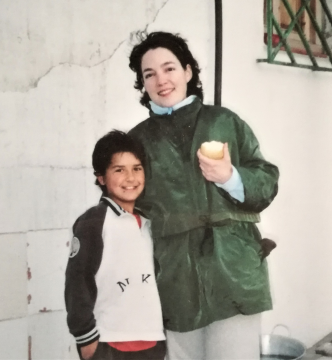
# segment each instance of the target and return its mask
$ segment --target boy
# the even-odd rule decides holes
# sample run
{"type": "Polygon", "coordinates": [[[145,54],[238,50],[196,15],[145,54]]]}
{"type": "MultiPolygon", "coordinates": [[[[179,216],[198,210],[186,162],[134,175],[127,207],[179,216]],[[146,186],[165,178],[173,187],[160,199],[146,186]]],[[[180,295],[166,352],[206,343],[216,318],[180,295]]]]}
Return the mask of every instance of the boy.
{"type": "Polygon", "coordinates": [[[115,130],[102,137],[97,143],[92,156],[92,161],[97,184],[103,193],[100,203],[86,212],[77,219],[73,227],[73,239],[66,274],[65,298],[68,315],[67,320],[70,332],[75,337],[79,354],[81,359],[143,360],[147,359],[162,360],[165,355],[165,338],[163,330],[161,307],[154,274],[153,247],[150,231],[150,222],[134,207],[136,199],[143,192],[145,181],[144,167],[145,155],[142,145],[125,133],[115,130]]]}

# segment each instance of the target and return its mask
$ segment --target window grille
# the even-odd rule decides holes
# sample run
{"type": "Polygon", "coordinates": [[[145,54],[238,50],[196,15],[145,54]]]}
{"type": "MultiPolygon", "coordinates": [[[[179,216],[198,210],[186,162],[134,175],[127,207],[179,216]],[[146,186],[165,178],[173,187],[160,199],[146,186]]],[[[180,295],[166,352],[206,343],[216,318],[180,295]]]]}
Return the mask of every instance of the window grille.
{"type": "Polygon", "coordinates": [[[304,68],[319,71],[332,71],[332,0],[265,0],[265,12],[266,34],[265,38],[267,46],[267,59],[259,59],[258,62],[265,62],[273,64],[304,68]],[[308,55],[310,62],[306,64],[298,61],[298,57],[294,56],[295,53],[300,53],[308,55]],[[276,59],[281,49],[289,56],[284,62],[276,59]],[[301,47],[294,47],[294,38],[301,47]],[[325,57],[328,61],[322,62],[317,59],[325,57]]]}

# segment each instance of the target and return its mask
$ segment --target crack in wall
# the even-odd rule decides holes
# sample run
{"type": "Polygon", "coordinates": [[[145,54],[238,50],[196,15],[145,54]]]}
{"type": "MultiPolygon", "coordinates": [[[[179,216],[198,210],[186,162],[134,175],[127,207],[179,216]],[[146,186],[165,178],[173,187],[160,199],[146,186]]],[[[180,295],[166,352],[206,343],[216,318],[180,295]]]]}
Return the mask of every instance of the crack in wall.
{"type": "Polygon", "coordinates": [[[0,236],[13,235],[25,235],[26,233],[26,231],[11,231],[9,232],[0,232],[0,236]]]}
{"type": "MultiPolygon", "coordinates": [[[[42,314],[38,313],[33,313],[35,314],[27,314],[15,316],[0,319],[0,323],[1,323],[13,320],[18,320],[22,319],[31,318],[36,316],[40,316],[42,314]]],[[[63,309],[54,309],[56,310],[51,310],[52,313],[58,313],[66,311],[63,309]]]]}
{"type": "Polygon", "coordinates": [[[54,69],[60,66],[68,65],[69,66],[76,66],[84,68],[89,68],[89,69],[100,65],[112,59],[113,55],[114,56],[121,46],[126,40],[127,39],[124,39],[118,44],[110,55],[104,59],[94,64],[90,65],[84,65],[71,62],[61,62],[53,66],[49,69],[42,75],[35,80],[26,91],[17,91],[20,92],[28,92],[33,89],[37,88],[40,81],[48,75],[54,69]]]}
{"type": "MultiPolygon", "coordinates": [[[[82,165],[74,166],[67,166],[47,165],[32,165],[24,164],[20,164],[18,165],[20,169],[41,169],[60,170],[89,170],[93,170],[92,166],[86,166],[82,165]]],[[[0,166],[0,170],[17,170],[18,166],[0,166]]]]}
{"type": "MultiPolygon", "coordinates": [[[[122,40],[121,40],[110,55],[94,64],[90,65],[85,65],[69,62],[61,62],[57,64],[52,66],[43,74],[34,80],[28,85],[26,89],[16,90],[7,90],[0,92],[3,93],[9,92],[16,93],[27,93],[32,90],[38,88],[39,83],[46,77],[56,68],[67,65],[70,66],[76,66],[89,69],[100,65],[108,61],[110,61],[124,43],[126,42],[127,38],[122,40]]],[[[156,11],[155,15],[151,21],[145,25],[144,32],[155,22],[163,8],[165,7],[170,0],[165,0],[162,6],[156,11]]],[[[91,59],[92,54],[89,58],[91,59]]],[[[132,32],[130,36],[131,39],[132,32]]]]}
{"type": "Polygon", "coordinates": [[[41,232],[54,231],[71,230],[71,226],[67,227],[51,228],[34,229],[27,230],[26,233],[32,233],[41,232]]]}
{"type": "MultiPolygon", "coordinates": [[[[0,238],[1,236],[14,235],[26,235],[29,233],[45,232],[50,231],[58,231],[67,230],[71,230],[71,226],[67,227],[51,228],[32,229],[29,229],[24,231],[14,232],[0,232],[0,238]]],[[[27,245],[28,246],[29,246],[28,242],[27,245]]]]}
{"type": "Polygon", "coordinates": [[[153,24],[156,20],[158,16],[162,9],[166,6],[169,1],[170,0],[166,0],[161,7],[157,10],[155,15],[152,21],[146,25],[145,29],[143,30],[146,31],[147,31],[149,26],[153,24]]]}

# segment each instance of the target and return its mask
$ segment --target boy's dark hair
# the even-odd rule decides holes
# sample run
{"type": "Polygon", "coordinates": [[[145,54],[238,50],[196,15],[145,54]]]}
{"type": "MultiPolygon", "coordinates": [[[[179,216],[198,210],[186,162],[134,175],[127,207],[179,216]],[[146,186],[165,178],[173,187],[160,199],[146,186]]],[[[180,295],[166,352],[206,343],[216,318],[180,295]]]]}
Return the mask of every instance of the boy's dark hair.
{"type": "MultiPolygon", "coordinates": [[[[105,135],[97,141],[92,156],[92,163],[94,170],[94,176],[104,176],[107,169],[110,165],[114,154],[119,153],[128,152],[133,154],[141,163],[144,169],[145,165],[146,157],[143,145],[140,142],[124,132],[117,130],[113,130],[105,135]]],[[[106,190],[106,186],[100,184],[97,178],[95,184],[99,186],[103,192],[103,194],[107,194],[106,190]]]]}
{"type": "Polygon", "coordinates": [[[192,77],[187,86],[187,96],[194,95],[198,96],[203,102],[203,93],[202,84],[199,78],[200,69],[197,62],[190,51],[185,40],[178,35],[180,34],[174,34],[166,32],[153,32],[149,34],[144,31],[136,32],[136,37],[140,43],[134,46],[129,58],[130,61],[129,66],[136,74],[136,79],[134,88],[141,91],[142,95],[140,102],[143,105],[149,108],[149,101],[151,100],[147,92],[144,90],[142,70],[141,69],[141,64],[142,58],[147,51],[161,47],[161,48],[165,48],[172,52],[178,59],[185,70],[188,64],[191,66],[192,72],[192,77]]]}

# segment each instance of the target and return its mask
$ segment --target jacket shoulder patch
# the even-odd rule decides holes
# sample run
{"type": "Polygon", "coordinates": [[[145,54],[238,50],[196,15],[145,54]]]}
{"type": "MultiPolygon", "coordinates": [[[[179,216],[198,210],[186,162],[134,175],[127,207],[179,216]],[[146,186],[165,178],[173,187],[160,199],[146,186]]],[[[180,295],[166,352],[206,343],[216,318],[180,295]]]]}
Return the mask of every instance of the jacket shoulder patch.
{"type": "Polygon", "coordinates": [[[70,251],[69,258],[73,258],[79,251],[80,247],[80,242],[78,238],[77,237],[73,237],[71,243],[70,247],[70,251]]]}

